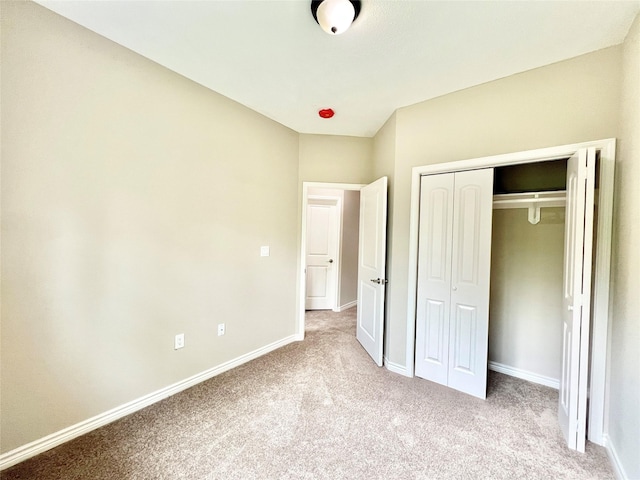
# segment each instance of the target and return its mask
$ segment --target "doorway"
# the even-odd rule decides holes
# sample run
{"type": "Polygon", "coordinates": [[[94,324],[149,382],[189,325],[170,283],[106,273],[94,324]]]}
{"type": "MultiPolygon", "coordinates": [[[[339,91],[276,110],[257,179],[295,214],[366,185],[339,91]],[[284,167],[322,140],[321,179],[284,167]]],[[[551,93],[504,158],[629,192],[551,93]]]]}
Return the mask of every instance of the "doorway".
{"type": "Polygon", "coordinates": [[[562,291],[565,225],[567,158],[549,161],[495,168],[494,183],[491,261],[491,276],[489,338],[489,369],[559,390],[561,367],[561,334],[557,322],[562,316],[562,299],[558,292],[562,291]]]}
{"type": "Polygon", "coordinates": [[[363,184],[352,184],[309,182],[303,182],[302,191],[301,248],[299,282],[299,291],[300,305],[298,317],[297,334],[303,339],[305,330],[305,313],[307,309],[307,299],[310,287],[308,283],[309,277],[308,266],[310,222],[314,221],[310,217],[310,206],[319,203],[333,203],[335,198],[340,206],[336,211],[337,221],[336,234],[337,242],[335,257],[327,257],[326,262],[333,260],[330,264],[335,280],[335,288],[333,298],[333,305],[326,307],[337,312],[353,307],[357,304],[357,265],[359,194],[363,184]]]}

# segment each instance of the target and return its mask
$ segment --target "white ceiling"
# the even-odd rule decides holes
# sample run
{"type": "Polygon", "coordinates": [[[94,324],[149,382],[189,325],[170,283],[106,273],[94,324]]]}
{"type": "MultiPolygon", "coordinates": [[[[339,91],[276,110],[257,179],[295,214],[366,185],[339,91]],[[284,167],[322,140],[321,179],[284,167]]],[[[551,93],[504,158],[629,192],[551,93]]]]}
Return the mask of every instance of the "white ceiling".
{"type": "Polygon", "coordinates": [[[373,136],[396,109],[468,87],[621,43],[640,8],[640,1],[475,1],[363,0],[360,16],[346,33],[336,36],[325,34],[313,20],[308,0],[110,1],[79,1],[39,0],[40,4],[172,70],[257,111],[299,132],[361,136],[373,136]],[[329,107],[336,111],[335,117],[328,120],[319,118],[317,110],[329,107]]]}

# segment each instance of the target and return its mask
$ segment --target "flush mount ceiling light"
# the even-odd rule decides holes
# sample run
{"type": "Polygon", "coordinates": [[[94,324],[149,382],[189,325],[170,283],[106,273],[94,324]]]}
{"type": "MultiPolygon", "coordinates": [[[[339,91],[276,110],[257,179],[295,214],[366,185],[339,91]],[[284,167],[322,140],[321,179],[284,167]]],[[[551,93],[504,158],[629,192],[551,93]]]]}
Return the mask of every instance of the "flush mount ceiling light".
{"type": "Polygon", "coordinates": [[[360,0],[312,0],[311,5],[311,11],[314,18],[325,32],[334,35],[340,34],[347,30],[360,13],[361,5],[360,0]]]}

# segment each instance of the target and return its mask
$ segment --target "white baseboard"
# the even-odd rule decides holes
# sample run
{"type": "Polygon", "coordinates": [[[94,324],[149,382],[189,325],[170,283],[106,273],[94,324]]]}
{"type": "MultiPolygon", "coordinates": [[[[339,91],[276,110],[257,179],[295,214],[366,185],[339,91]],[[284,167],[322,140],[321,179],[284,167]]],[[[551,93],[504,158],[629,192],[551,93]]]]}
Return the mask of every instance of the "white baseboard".
{"type": "Polygon", "coordinates": [[[333,309],[334,312],[342,312],[351,308],[357,306],[357,300],[355,300],[346,304],[333,309]]]}
{"type": "Polygon", "coordinates": [[[612,443],[610,437],[606,434],[603,435],[604,444],[607,454],[611,464],[614,471],[615,477],[619,480],[628,480],[629,478],[620,460],[614,445],[612,443]]]}
{"type": "Polygon", "coordinates": [[[408,372],[405,366],[392,362],[386,357],[385,356],[383,360],[384,362],[384,366],[390,371],[407,377],[411,377],[408,372]]]}
{"type": "Polygon", "coordinates": [[[229,361],[147,395],[59,431],[0,455],[0,471],[45,451],[55,447],[155,403],[229,370],[259,357],[286,345],[304,339],[299,335],[292,335],[260,348],[229,361]]]}
{"type": "Polygon", "coordinates": [[[489,370],[491,370],[535,383],[547,386],[555,389],[559,389],[559,380],[553,378],[540,375],[535,373],[509,366],[497,362],[489,361],[488,366],[489,370]]]}

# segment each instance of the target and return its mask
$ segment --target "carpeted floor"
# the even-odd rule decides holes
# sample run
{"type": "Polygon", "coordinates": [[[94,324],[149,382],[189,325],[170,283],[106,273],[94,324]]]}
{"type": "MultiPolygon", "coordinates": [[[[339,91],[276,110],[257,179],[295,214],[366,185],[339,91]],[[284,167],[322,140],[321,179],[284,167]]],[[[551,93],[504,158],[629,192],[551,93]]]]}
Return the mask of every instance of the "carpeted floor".
{"type": "Polygon", "coordinates": [[[490,371],[487,401],[483,401],[420,379],[409,379],[375,366],[355,339],[355,308],[340,314],[329,312],[309,312],[307,316],[307,336],[304,342],[294,343],[2,472],[1,479],[110,479],[445,479],[597,479],[614,478],[604,448],[588,443],[585,455],[567,450],[556,420],[557,391],[490,371]]]}

